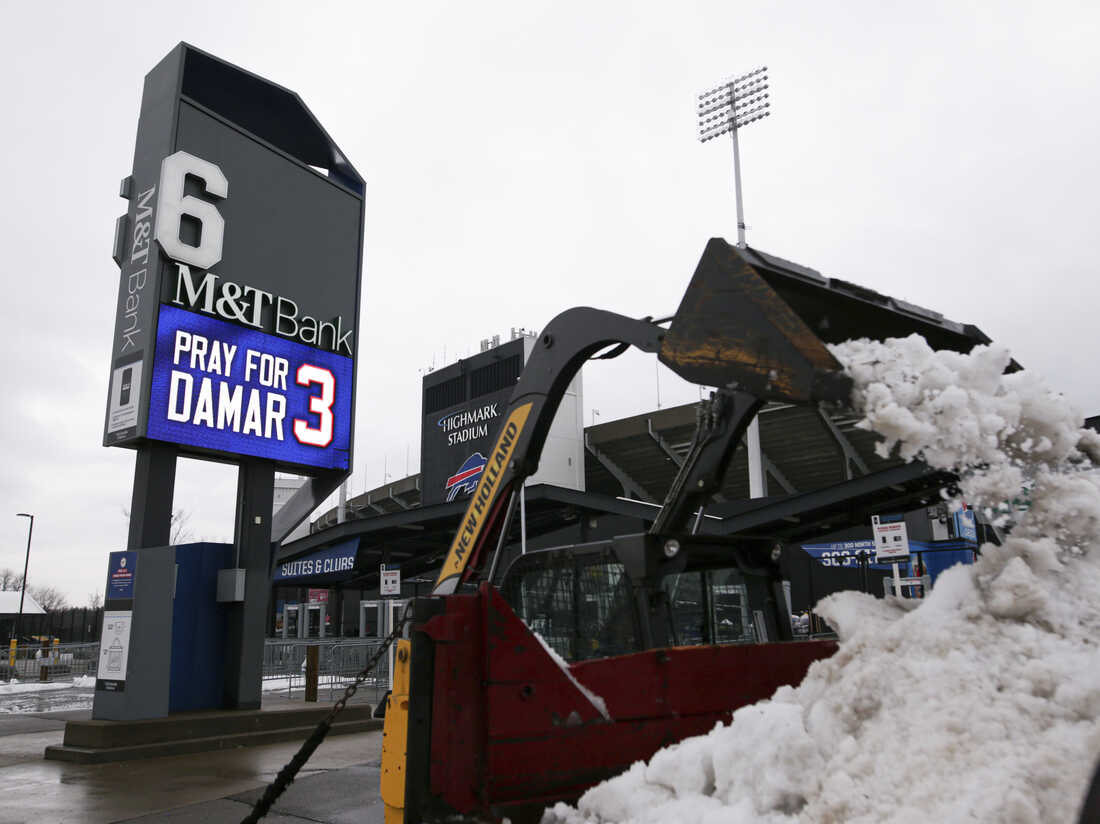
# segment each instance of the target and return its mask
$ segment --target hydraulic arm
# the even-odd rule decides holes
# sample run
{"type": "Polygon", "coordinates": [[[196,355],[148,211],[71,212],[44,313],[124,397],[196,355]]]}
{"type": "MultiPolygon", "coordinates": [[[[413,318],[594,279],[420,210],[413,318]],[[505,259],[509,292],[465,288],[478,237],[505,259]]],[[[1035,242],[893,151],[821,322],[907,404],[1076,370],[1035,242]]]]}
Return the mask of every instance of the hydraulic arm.
{"type": "Polygon", "coordinates": [[[715,415],[692,449],[690,473],[682,473],[654,532],[679,528],[685,514],[712,495],[725,472],[733,449],[761,403],[767,400],[802,402],[845,400],[851,384],[819,338],[756,271],[721,241],[711,241],[668,330],[648,319],[638,320],[591,308],[572,308],[554,318],[542,333],[514,390],[499,434],[432,592],[437,595],[451,594],[485,563],[486,546],[492,549],[507,531],[515,491],[526,477],[536,471],[546,435],[568,384],[587,359],[611,345],[610,357],[633,345],[644,352],[656,352],[667,366],[690,382],[723,388],[736,413],[715,415]]]}

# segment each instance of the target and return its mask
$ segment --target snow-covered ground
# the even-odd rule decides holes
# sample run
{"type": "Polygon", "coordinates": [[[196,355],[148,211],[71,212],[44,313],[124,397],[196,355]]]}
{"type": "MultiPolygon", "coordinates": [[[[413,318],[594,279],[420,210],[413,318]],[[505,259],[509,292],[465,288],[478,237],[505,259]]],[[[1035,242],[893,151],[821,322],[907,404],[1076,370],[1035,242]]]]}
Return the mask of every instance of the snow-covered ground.
{"type": "Polygon", "coordinates": [[[802,684],[735,713],[731,724],[673,746],[583,795],[576,809],[559,804],[543,818],[556,824],[607,822],[762,822],[766,824],[981,822],[1028,824],[1074,822],[1100,748],[1100,483],[1089,459],[1100,465],[1100,438],[1080,428],[1083,419],[1027,372],[1002,375],[1010,354],[1000,346],[980,347],[969,355],[933,351],[917,336],[883,343],[856,341],[832,348],[856,382],[854,401],[867,426],[887,437],[882,447],[941,468],[965,470],[960,486],[965,501],[1013,529],[1002,548],[986,545],[976,565],[955,567],[942,575],[925,601],[883,600],[855,592],[833,594],[816,607],[841,636],[839,653],[812,666],[802,684]]]}
{"type": "Polygon", "coordinates": [[[67,710],[91,709],[93,699],[95,680],[94,676],[79,676],[70,681],[60,681],[44,683],[36,681],[21,681],[0,682],[0,715],[19,715],[67,710]]]}
{"type": "Polygon", "coordinates": [[[0,682],[0,696],[27,693],[51,692],[76,688],[94,688],[96,679],[92,676],[79,676],[69,681],[43,682],[20,682],[14,679],[9,682],[0,682]]]}
{"type": "MultiPolygon", "coordinates": [[[[262,681],[261,692],[303,692],[305,685],[305,678],[301,675],[279,675],[275,676],[265,676],[262,681]]],[[[319,677],[318,684],[319,691],[342,689],[354,681],[354,677],[348,676],[323,674],[319,677]]],[[[375,678],[362,685],[361,689],[372,689],[376,690],[386,688],[382,682],[375,678]]]]}

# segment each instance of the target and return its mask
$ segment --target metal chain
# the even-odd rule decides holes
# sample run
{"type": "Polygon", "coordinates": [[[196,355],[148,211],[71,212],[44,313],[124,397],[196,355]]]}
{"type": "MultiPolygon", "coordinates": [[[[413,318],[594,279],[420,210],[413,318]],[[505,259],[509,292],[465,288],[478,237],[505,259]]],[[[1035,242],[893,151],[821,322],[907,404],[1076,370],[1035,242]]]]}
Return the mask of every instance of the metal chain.
{"type": "Polygon", "coordinates": [[[400,636],[410,616],[410,603],[391,633],[384,639],[382,644],[351,683],[346,688],[342,697],[338,699],[325,718],[320,722],[293,757],[279,772],[273,782],[269,784],[248,815],[242,820],[242,824],[256,824],[268,813],[275,802],[293,781],[300,770],[327,735],[336,716],[343,710],[387,650],[400,636]]]}

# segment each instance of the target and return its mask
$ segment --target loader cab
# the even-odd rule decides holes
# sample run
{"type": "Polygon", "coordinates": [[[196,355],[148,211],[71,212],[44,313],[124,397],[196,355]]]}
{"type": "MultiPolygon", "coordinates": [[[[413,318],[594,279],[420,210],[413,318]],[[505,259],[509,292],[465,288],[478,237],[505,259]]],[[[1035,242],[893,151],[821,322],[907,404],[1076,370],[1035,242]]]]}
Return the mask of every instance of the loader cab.
{"type": "Polygon", "coordinates": [[[570,662],[630,653],[641,650],[641,628],[634,602],[634,588],[622,562],[617,558],[609,541],[536,551],[519,557],[510,565],[499,589],[513,611],[559,655],[570,662]]]}
{"type": "Polygon", "coordinates": [[[790,626],[784,603],[778,600],[773,585],[779,574],[768,564],[748,564],[744,553],[702,538],[683,538],[675,557],[666,557],[662,541],[641,533],[588,544],[535,551],[515,559],[500,582],[500,593],[520,618],[566,661],[573,662],[626,654],[655,648],[717,644],[749,644],[790,639],[790,626]]]}

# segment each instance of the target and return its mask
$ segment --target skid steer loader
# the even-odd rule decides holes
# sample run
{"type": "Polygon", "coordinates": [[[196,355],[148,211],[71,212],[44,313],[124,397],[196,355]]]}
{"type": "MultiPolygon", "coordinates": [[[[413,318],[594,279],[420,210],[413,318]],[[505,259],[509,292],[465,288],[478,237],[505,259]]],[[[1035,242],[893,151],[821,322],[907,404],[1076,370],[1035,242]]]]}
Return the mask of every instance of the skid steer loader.
{"type": "MultiPolygon", "coordinates": [[[[715,238],[708,243],[675,316],[667,323],[587,308],[565,310],[545,327],[516,385],[484,472],[464,514],[431,596],[413,599],[404,638],[398,642],[393,689],[386,706],[381,785],[387,824],[457,820],[535,822],[546,805],[576,799],[584,790],[685,737],[705,732],[743,706],[768,697],[781,685],[799,683],[810,664],[835,652],[832,640],[794,640],[774,542],[766,535],[735,540],[699,534],[699,519],[720,484],[745,430],[764,402],[845,404],[852,386],[825,344],[860,337],[885,338],[921,333],[933,347],[964,351],[989,340],[977,329],[927,310],[715,238]],[[568,383],[590,357],[614,357],[632,346],[651,353],[684,379],[716,389],[701,409],[690,450],[648,533],[524,554],[498,569],[522,480],[536,470],[552,419],[568,383]],[[707,605],[685,613],[683,604],[707,605]]],[[[943,485],[943,476],[930,476],[929,484],[943,485]]]]}

